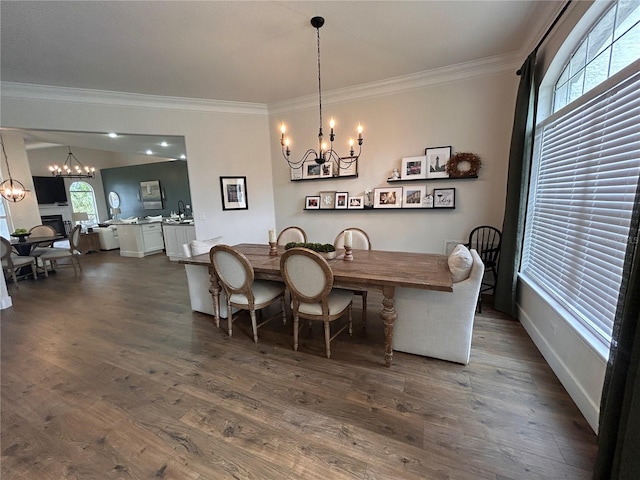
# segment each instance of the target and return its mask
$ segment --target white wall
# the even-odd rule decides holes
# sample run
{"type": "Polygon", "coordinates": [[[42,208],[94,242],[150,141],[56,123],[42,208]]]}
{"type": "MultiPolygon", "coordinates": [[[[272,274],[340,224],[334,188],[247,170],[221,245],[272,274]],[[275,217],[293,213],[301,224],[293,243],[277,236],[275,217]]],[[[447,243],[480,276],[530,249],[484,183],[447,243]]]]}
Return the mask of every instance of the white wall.
{"type": "Polygon", "coordinates": [[[311,241],[332,243],[337,233],[345,227],[360,227],[368,232],[376,249],[442,253],[444,239],[466,241],[470,230],[477,225],[488,224],[501,228],[503,215],[509,146],[518,78],[515,69],[463,80],[448,81],[408,91],[327,106],[323,105],[323,116],[327,122],[332,115],[337,122],[335,147],[346,156],[348,137],[354,136],[357,123],[362,122],[364,129],[363,153],[359,161],[359,177],[355,178],[291,182],[287,163],[282,157],[279,140],[279,124],[284,121],[292,140],[292,159],[297,159],[309,148],[316,147],[318,125],[317,108],[279,112],[270,117],[277,227],[279,231],[289,225],[298,225],[306,231],[311,241]],[[482,166],[477,179],[424,182],[429,192],[434,188],[456,188],[456,210],[391,210],[303,211],[305,195],[315,195],[324,190],[346,191],[353,195],[362,195],[365,189],[416,184],[386,183],[394,167],[400,167],[402,157],[424,155],[425,147],[451,146],[454,152],[470,151],[481,156],[482,166]]]}
{"type": "Polygon", "coordinates": [[[182,104],[180,99],[163,102],[154,97],[148,102],[145,97],[135,96],[136,102],[128,95],[109,94],[101,99],[99,91],[87,101],[85,92],[55,88],[20,88],[16,91],[4,85],[0,112],[3,127],[101,132],[113,131],[132,134],[167,134],[184,136],[187,150],[190,183],[197,238],[203,239],[223,234],[227,243],[263,241],[267,231],[275,225],[274,205],[267,116],[265,107],[241,104],[237,106],[203,102],[194,108],[186,99],[182,104]],[[219,177],[228,175],[247,176],[249,210],[222,212],[219,177]]]}

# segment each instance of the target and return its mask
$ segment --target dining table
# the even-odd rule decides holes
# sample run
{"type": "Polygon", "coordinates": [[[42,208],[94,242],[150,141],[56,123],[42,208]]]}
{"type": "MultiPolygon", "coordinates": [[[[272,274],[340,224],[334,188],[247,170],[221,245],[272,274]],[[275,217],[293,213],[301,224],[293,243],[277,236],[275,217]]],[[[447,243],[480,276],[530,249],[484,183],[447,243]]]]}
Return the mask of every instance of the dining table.
{"type": "Polygon", "coordinates": [[[55,241],[62,240],[65,238],[63,235],[56,235],[52,236],[32,236],[26,237],[22,240],[11,240],[11,244],[12,246],[20,256],[28,256],[37,245],[45,243],[50,243],[55,241]]]}
{"type": "MultiPolygon", "coordinates": [[[[434,290],[449,292],[453,292],[451,276],[446,255],[439,254],[355,249],[351,250],[353,261],[344,261],[344,248],[336,252],[335,258],[327,260],[334,275],[334,287],[361,290],[380,289],[383,295],[381,315],[384,327],[385,344],[384,348],[385,366],[390,368],[393,357],[393,337],[394,323],[399,319],[395,307],[395,288],[400,287],[434,290]]],[[[266,244],[254,244],[244,243],[232,246],[247,258],[254,270],[255,278],[284,282],[280,270],[280,257],[285,251],[284,246],[277,246],[276,255],[270,254],[270,246],[266,244]]],[[[208,265],[210,280],[210,291],[213,297],[216,325],[219,325],[219,297],[221,289],[208,253],[182,259],[179,263],[198,265],[208,265]]]]}

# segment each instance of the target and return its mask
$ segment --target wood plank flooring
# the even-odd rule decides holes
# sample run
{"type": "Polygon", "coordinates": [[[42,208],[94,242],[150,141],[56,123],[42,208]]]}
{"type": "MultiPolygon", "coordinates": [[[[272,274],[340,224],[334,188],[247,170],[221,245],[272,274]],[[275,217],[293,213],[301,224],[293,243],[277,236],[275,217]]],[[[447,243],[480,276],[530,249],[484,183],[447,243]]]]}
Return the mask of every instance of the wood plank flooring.
{"type": "Polygon", "coordinates": [[[82,256],[83,274],[75,275],[72,269],[59,269],[47,279],[22,281],[8,286],[14,306],[1,312],[1,479],[443,479],[494,480],[589,479],[596,449],[594,433],[520,325],[485,306],[475,321],[471,361],[467,366],[396,352],[391,369],[384,368],[382,323],[378,316],[381,294],[369,294],[369,319],[366,337],[360,327],[360,298],[354,302],[354,336],[342,335],[332,343],[332,360],[325,359],[322,326],[301,333],[300,351],[293,352],[291,323],[273,322],[259,331],[260,343],[253,344],[248,316],[237,321],[231,338],[206,315],[191,312],[184,269],[161,254],[141,259],[119,257],[117,250],[82,256]]]}

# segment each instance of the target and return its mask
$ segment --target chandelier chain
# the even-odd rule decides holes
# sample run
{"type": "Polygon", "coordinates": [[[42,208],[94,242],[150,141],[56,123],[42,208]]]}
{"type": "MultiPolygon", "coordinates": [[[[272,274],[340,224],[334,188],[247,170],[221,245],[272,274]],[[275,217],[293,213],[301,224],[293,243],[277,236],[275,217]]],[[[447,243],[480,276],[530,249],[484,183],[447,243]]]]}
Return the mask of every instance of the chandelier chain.
{"type": "Polygon", "coordinates": [[[10,170],[4,142],[2,135],[0,133],[0,143],[2,147],[3,158],[4,158],[7,170],[8,177],[11,178],[11,174],[10,170]]]}
{"type": "Polygon", "coordinates": [[[317,53],[318,75],[318,79],[319,113],[319,131],[321,137],[322,129],[322,105],[321,82],[321,70],[320,47],[320,26],[317,29],[317,53]]]}

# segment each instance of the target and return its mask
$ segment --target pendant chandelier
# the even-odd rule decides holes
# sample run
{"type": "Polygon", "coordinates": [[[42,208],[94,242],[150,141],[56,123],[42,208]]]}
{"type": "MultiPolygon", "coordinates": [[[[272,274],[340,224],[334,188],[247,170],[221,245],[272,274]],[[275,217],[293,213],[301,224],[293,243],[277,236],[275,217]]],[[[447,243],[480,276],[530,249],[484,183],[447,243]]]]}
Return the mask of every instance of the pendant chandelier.
{"type": "Polygon", "coordinates": [[[53,175],[57,177],[74,178],[95,178],[95,168],[83,165],[75,156],[71,151],[70,146],[68,148],[68,154],[64,164],[61,167],[57,165],[49,166],[49,169],[53,175]]]}
{"type": "Polygon", "coordinates": [[[4,141],[0,133],[0,144],[1,142],[3,156],[6,164],[7,174],[9,178],[0,184],[0,195],[7,200],[15,203],[24,199],[29,190],[26,189],[22,183],[11,176],[7,155],[5,149],[4,141]]]}
{"type": "Polygon", "coordinates": [[[305,154],[298,160],[294,161],[290,159],[291,151],[289,138],[285,137],[286,127],[284,123],[281,124],[281,139],[280,139],[283,156],[291,168],[297,169],[302,167],[305,162],[314,160],[318,164],[323,164],[330,161],[334,162],[339,175],[339,169],[347,168],[357,161],[361,153],[361,147],[363,142],[362,131],[362,126],[358,125],[357,129],[358,137],[357,135],[358,151],[356,156],[354,148],[354,139],[349,139],[349,156],[342,157],[334,150],[333,143],[335,139],[334,127],[336,123],[332,117],[329,124],[330,125],[329,144],[324,140],[322,122],[321,68],[320,67],[320,36],[319,32],[324,23],[324,17],[313,17],[310,22],[313,27],[317,29],[317,49],[318,83],[319,123],[318,142],[318,146],[317,150],[312,148],[307,150],[305,154]]]}

